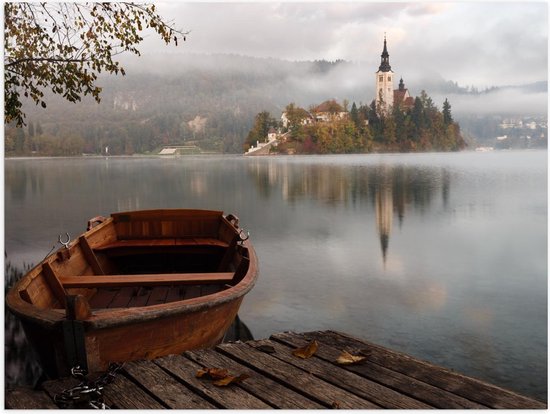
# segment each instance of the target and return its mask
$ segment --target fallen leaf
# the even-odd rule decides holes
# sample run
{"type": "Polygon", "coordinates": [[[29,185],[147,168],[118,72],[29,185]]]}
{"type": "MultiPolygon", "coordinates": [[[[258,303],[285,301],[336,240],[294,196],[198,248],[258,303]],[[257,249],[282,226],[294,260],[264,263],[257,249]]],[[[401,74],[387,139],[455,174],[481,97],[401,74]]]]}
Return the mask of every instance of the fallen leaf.
{"type": "Polygon", "coordinates": [[[270,345],[262,344],[264,345],[260,345],[255,348],[256,349],[263,352],[271,354],[276,352],[274,347],[270,345]]]}
{"type": "Polygon", "coordinates": [[[213,382],[214,385],[219,387],[226,386],[233,384],[239,383],[243,381],[248,378],[249,378],[249,374],[242,374],[238,376],[228,376],[226,377],[213,382]]]}
{"type": "Polygon", "coordinates": [[[196,377],[199,378],[205,377],[214,380],[219,380],[227,377],[229,374],[228,370],[219,368],[202,368],[204,369],[199,369],[196,374],[196,377]]]}
{"type": "Polygon", "coordinates": [[[334,409],[340,409],[341,407],[339,403],[340,402],[334,401],[331,404],[331,408],[334,409]]]}
{"type": "Polygon", "coordinates": [[[318,348],[318,344],[317,341],[313,340],[307,345],[303,347],[299,348],[296,349],[292,352],[294,356],[305,359],[309,358],[313,355],[314,355],[318,348]]]}
{"type": "Polygon", "coordinates": [[[342,352],[338,357],[336,361],[338,364],[345,365],[357,364],[365,360],[366,358],[365,356],[357,355],[353,355],[350,353],[346,351],[342,351],[342,352]]]}

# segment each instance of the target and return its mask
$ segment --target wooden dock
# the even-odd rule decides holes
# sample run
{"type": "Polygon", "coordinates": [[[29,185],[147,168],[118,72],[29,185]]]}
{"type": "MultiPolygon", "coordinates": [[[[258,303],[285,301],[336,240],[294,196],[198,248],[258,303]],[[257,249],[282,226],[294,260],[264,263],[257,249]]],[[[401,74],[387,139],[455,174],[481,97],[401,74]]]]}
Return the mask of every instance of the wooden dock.
{"type": "MultiPolygon", "coordinates": [[[[270,339],[221,344],[214,349],[187,352],[182,355],[172,355],[151,361],[127,362],[118,373],[113,382],[105,386],[103,393],[104,401],[110,408],[131,409],[213,409],[217,408],[240,409],[280,408],[289,409],[321,409],[332,408],[355,409],[390,408],[420,409],[425,408],[494,408],[547,409],[547,404],[362,340],[334,331],[295,333],[288,332],[272,335],[270,339]],[[248,374],[242,382],[224,387],[217,386],[210,380],[196,377],[199,370],[214,367],[227,369],[233,375],[248,374]],[[342,365],[335,362],[344,349],[353,355],[366,356],[365,360],[353,365],[342,365]],[[292,351],[315,341],[318,346],[314,355],[306,359],[296,357],[292,351]]],[[[34,408],[58,408],[52,397],[79,383],[77,379],[68,378],[43,383],[41,391],[20,388],[5,391],[5,408],[25,409],[34,408]]]]}

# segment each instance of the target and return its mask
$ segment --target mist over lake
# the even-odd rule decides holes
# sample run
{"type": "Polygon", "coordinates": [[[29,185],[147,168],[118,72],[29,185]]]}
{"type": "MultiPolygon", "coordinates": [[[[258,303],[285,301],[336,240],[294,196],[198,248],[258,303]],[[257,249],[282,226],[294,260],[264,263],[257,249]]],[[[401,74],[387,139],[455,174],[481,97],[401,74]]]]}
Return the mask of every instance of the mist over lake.
{"type": "Polygon", "coordinates": [[[166,208],[193,208],[216,209],[239,216],[241,225],[249,232],[260,261],[260,280],[244,301],[239,316],[257,339],[285,330],[302,331],[328,329],[339,330],[546,401],[547,368],[547,151],[502,152],[478,153],[268,157],[217,156],[26,159],[5,159],[5,249],[9,261],[16,266],[38,263],[56,245],[58,235],[68,233],[74,238],[84,231],[89,218],[124,210],[166,208]]]}

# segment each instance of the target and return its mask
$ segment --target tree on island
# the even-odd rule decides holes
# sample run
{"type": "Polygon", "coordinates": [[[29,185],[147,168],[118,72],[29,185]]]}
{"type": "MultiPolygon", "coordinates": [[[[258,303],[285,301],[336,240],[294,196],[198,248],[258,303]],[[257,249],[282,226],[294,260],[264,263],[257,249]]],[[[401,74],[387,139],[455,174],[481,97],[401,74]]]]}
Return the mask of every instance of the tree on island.
{"type": "Polygon", "coordinates": [[[447,99],[448,98],[446,98],[443,104],[443,120],[445,125],[448,125],[452,123],[453,121],[453,119],[451,113],[451,106],[447,99]]]}
{"type": "MultiPolygon", "coordinates": [[[[446,99],[443,105],[443,111],[440,112],[426,92],[422,91],[420,96],[415,98],[413,107],[396,104],[388,110],[382,105],[377,105],[374,99],[369,106],[352,104],[351,110],[342,116],[325,118],[306,125],[300,123],[297,109],[294,104],[287,105],[285,113],[289,124],[290,141],[278,146],[277,151],[282,152],[291,150],[292,153],[340,153],[385,152],[436,151],[455,151],[465,148],[465,143],[460,133],[460,126],[452,119],[450,102],[446,99]]],[[[323,105],[323,110],[332,113],[340,113],[341,107],[334,101],[327,101],[332,105],[323,105]]],[[[259,128],[256,123],[249,137],[259,128]]],[[[321,106],[312,106],[312,110],[321,106]]]]}
{"type": "Polygon", "coordinates": [[[263,142],[267,139],[269,128],[274,127],[272,128],[278,127],[278,123],[276,119],[272,117],[268,111],[262,111],[255,116],[255,120],[252,128],[248,134],[245,143],[245,150],[253,146],[258,142],[263,142]]]}
{"type": "Polygon", "coordinates": [[[23,126],[25,115],[22,109],[22,95],[45,108],[44,91],[48,89],[71,102],[80,101],[83,95],[91,95],[99,104],[101,88],[95,84],[98,74],[102,72],[124,75],[124,69],[114,57],[126,51],[140,56],[137,46],[143,39],[140,33],[144,28],[153,29],[167,44],[184,39],[187,33],[177,29],[158,14],[154,4],[144,5],[129,3],[39,3],[13,2],[4,4],[5,31],[4,46],[4,69],[5,123],[15,122],[19,126],[23,126]]]}

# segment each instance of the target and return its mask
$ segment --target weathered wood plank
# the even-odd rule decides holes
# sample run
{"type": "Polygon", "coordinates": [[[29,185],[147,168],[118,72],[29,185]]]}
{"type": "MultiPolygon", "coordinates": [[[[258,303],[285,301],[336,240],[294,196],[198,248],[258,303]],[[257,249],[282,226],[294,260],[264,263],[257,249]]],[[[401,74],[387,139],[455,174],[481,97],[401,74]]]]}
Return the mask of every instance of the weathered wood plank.
{"type": "MultiPolygon", "coordinates": [[[[196,373],[202,366],[180,355],[170,355],[153,361],[158,365],[180,379],[182,381],[195,392],[221,408],[236,409],[261,409],[272,408],[264,402],[255,397],[239,387],[219,387],[215,386],[209,381],[196,378],[196,373]]],[[[246,381],[253,380],[248,378],[246,381]]]]}
{"type": "Polygon", "coordinates": [[[321,409],[325,407],[315,402],[271,379],[261,375],[247,367],[237,362],[232,359],[212,350],[198,350],[185,352],[184,356],[200,364],[205,367],[214,367],[227,369],[232,373],[239,374],[246,374],[250,375],[250,379],[242,382],[239,386],[258,398],[264,401],[274,408],[285,409],[321,409]]]}
{"type": "MultiPolygon", "coordinates": [[[[317,357],[318,350],[315,356],[308,359],[303,359],[295,357],[292,352],[295,348],[269,340],[260,340],[247,342],[251,347],[266,346],[271,346],[276,351],[270,355],[304,370],[305,370],[327,382],[344,389],[360,397],[373,402],[385,408],[390,408],[397,409],[401,408],[410,409],[428,409],[433,407],[422,402],[383,386],[375,382],[357,375],[354,373],[346,370],[342,367],[331,363],[317,357]]],[[[303,345],[310,341],[304,341],[303,345]]]]}
{"type": "Polygon", "coordinates": [[[218,266],[218,271],[223,271],[227,269],[229,264],[233,258],[236,248],[237,244],[240,239],[239,235],[237,234],[235,235],[234,235],[232,240],[225,252],[223,257],[218,266]]]}
{"type": "Polygon", "coordinates": [[[104,389],[103,392],[106,404],[111,408],[128,409],[164,409],[166,407],[160,403],[150,395],[123,375],[118,374],[112,383],[108,384],[104,389]]]}
{"type": "Polygon", "coordinates": [[[109,305],[109,308],[118,308],[127,307],[131,299],[134,295],[135,288],[131,287],[124,287],[119,289],[116,295],[112,301],[109,305]]]}
{"type": "MultiPolygon", "coordinates": [[[[270,339],[220,345],[214,349],[189,351],[182,355],[171,355],[152,361],[127,362],[112,383],[103,388],[104,401],[111,408],[133,409],[188,408],[220,408],[243,409],[274,408],[294,409],[317,408],[426,408],[486,408],[480,401],[490,402],[490,408],[547,408],[545,404],[490,384],[474,379],[342,333],[331,331],[300,333],[286,332],[272,335],[270,339]],[[196,378],[196,372],[203,367],[227,368],[233,375],[246,374],[251,376],[243,382],[229,387],[215,387],[211,381],[196,378]],[[368,359],[361,364],[341,366],[334,362],[343,350],[366,355],[368,359]],[[313,339],[317,340],[319,346],[314,356],[305,360],[292,356],[292,350],[307,344],[313,339]]],[[[42,383],[43,391],[19,388],[5,390],[5,408],[25,409],[32,408],[57,408],[54,396],[80,383],[73,377],[42,383]]],[[[98,377],[96,373],[87,377],[91,381],[98,377]]],[[[169,287],[158,295],[166,297],[169,287]]]]}
{"type": "MultiPolygon", "coordinates": [[[[371,362],[368,359],[360,365],[352,365],[341,368],[355,373],[378,383],[383,386],[426,403],[437,408],[487,408],[482,405],[402,374],[383,367],[375,363],[371,362]]],[[[345,347],[336,348],[331,345],[330,340],[324,340],[321,336],[316,337],[308,336],[308,334],[299,334],[288,332],[271,335],[271,339],[296,347],[301,347],[315,339],[319,342],[319,348],[315,356],[330,362],[334,362],[343,350],[351,351],[345,347]]]]}
{"type": "Polygon", "coordinates": [[[42,272],[46,280],[49,285],[51,290],[60,303],[64,306],[66,306],[66,297],[67,293],[64,288],[59,278],[49,262],[45,262],[42,266],[42,272]]]}
{"type": "Polygon", "coordinates": [[[266,375],[292,389],[322,404],[326,407],[331,407],[336,406],[340,408],[380,408],[377,404],[362,399],[353,394],[326,382],[316,377],[308,372],[275,358],[244,343],[233,343],[229,344],[221,344],[216,349],[220,352],[250,367],[264,375],[266,375]]]}
{"type": "MultiPolygon", "coordinates": [[[[167,408],[156,400],[127,378],[118,373],[113,382],[104,387],[103,391],[104,401],[110,408],[131,409],[158,409],[167,408]]],[[[47,381],[42,384],[42,387],[50,397],[53,400],[57,394],[61,394],[65,390],[69,389],[79,384],[81,382],[72,377],[55,380],[47,381]]],[[[91,376],[89,379],[93,379],[91,376]]]]}
{"type": "Polygon", "coordinates": [[[59,279],[62,285],[66,288],[87,287],[87,288],[96,287],[116,287],[139,286],[151,286],[181,284],[189,284],[208,283],[217,284],[230,282],[233,278],[234,274],[231,272],[221,272],[219,273],[186,273],[162,274],[115,275],[81,276],[64,276],[59,279]]]}
{"type": "Polygon", "coordinates": [[[204,296],[217,293],[224,290],[225,289],[224,285],[216,284],[212,284],[214,285],[206,285],[202,286],[201,291],[201,295],[204,296]]]}
{"type": "Polygon", "coordinates": [[[140,287],[131,299],[128,305],[128,307],[137,307],[146,306],[153,289],[152,287],[140,287]]]}
{"type": "Polygon", "coordinates": [[[19,387],[14,389],[6,389],[5,394],[5,408],[10,409],[58,409],[57,405],[55,405],[51,398],[43,391],[35,390],[28,388],[19,387]]]}
{"type": "Polygon", "coordinates": [[[142,360],[143,361],[129,362],[124,365],[124,369],[129,376],[157,398],[172,409],[211,409],[216,408],[214,405],[192,392],[186,387],[168,374],[161,368],[153,362],[142,360]]]}
{"type": "Polygon", "coordinates": [[[175,285],[170,287],[169,291],[166,298],[166,303],[182,300],[184,296],[185,292],[185,286],[179,285],[175,285]]]}
{"type": "Polygon", "coordinates": [[[187,287],[186,288],[186,289],[184,297],[185,300],[190,299],[201,296],[201,286],[196,285],[192,285],[187,287]]]}
{"type": "Polygon", "coordinates": [[[147,302],[147,306],[149,306],[159,304],[163,304],[166,302],[166,298],[169,290],[169,286],[156,286],[158,287],[154,287],[152,292],[151,293],[147,302]]]}
{"type": "Polygon", "coordinates": [[[83,235],[79,237],[79,243],[86,261],[87,261],[95,274],[103,275],[105,273],[99,261],[94,252],[90,246],[86,237],[83,235]]]}
{"type": "Polygon", "coordinates": [[[320,333],[312,333],[312,337],[330,337],[334,344],[340,346],[346,346],[360,350],[369,356],[369,360],[393,370],[430,384],[455,394],[492,408],[547,408],[546,404],[491,384],[466,376],[412,357],[339,332],[327,331],[320,333]]]}
{"type": "Polygon", "coordinates": [[[66,378],[61,378],[63,379],[45,381],[41,386],[41,387],[54,402],[55,396],[62,393],[63,391],[74,387],[80,383],[79,381],[71,377],[66,378]]]}
{"type": "Polygon", "coordinates": [[[229,244],[220,240],[212,238],[204,238],[200,239],[196,238],[184,238],[154,239],[142,238],[144,239],[129,239],[113,241],[102,245],[96,246],[93,250],[101,251],[124,248],[158,247],[170,248],[175,246],[184,247],[207,246],[226,248],[230,245],[229,244]]]}
{"type": "Polygon", "coordinates": [[[118,289],[114,288],[100,288],[89,301],[92,308],[101,309],[108,308],[110,304],[118,292],[118,289]]]}

